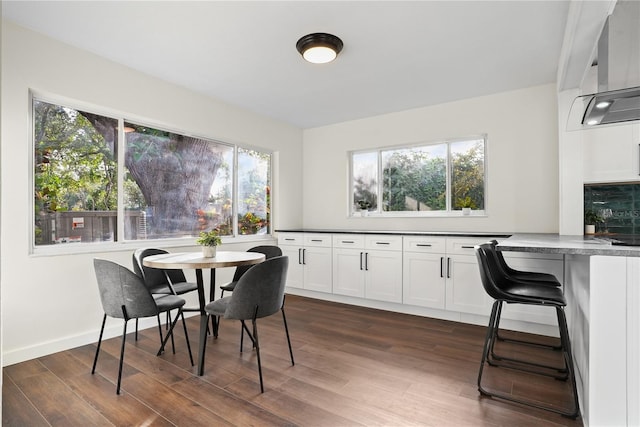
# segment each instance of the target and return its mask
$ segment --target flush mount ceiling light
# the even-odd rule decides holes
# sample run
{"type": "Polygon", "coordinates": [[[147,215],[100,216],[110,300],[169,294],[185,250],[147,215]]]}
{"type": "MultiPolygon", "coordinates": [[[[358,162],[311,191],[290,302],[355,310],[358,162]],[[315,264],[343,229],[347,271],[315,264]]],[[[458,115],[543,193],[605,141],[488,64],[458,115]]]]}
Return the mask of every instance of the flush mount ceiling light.
{"type": "Polygon", "coordinates": [[[343,46],[342,40],[336,36],[325,33],[313,33],[302,37],[297,41],[296,46],[297,49],[306,61],[318,64],[331,62],[336,58],[338,53],[342,50],[343,46]]]}

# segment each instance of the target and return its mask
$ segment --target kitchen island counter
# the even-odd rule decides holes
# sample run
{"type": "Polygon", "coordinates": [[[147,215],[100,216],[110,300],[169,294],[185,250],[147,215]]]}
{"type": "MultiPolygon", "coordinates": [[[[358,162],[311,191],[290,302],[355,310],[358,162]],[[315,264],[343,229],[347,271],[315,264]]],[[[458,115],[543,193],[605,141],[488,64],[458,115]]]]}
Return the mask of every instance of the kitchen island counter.
{"type": "Polygon", "coordinates": [[[498,250],[506,251],[562,254],[564,259],[564,276],[562,281],[567,302],[566,310],[574,356],[582,416],[585,425],[640,426],[640,247],[613,245],[609,238],[588,236],[562,236],[555,234],[515,234],[499,243],[498,250]]]}
{"type": "Polygon", "coordinates": [[[552,253],[561,254],[584,255],[590,256],[595,255],[631,257],[640,257],[640,247],[636,246],[623,246],[611,244],[614,239],[606,237],[581,236],[550,234],[526,234],[514,234],[499,243],[498,249],[504,251],[510,251],[540,253],[552,253]]]}

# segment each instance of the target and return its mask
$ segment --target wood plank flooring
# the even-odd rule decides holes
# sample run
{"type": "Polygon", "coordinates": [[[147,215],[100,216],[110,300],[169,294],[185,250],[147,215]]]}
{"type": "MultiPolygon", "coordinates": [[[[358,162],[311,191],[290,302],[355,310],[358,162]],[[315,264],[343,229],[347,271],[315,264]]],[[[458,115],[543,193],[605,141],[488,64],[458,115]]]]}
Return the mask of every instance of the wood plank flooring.
{"type": "MultiPolygon", "coordinates": [[[[142,331],[137,342],[128,334],[121,395],[115,395],[120,338],[104,340],[95,376],[90,374],[96,344],[88,345],[4,368],[2,426],[225,426],[516,426],[553,425],[582,426],[582,420],[571,420],[556,414],[479,396],[476,381],[485,329],[481,327],[339,304],[288,295],[286,309],[296,364],[291,367],[281,316],[275,315],[258,321],[266,393],[260,394],[255,352],[246,338],[243,353],[239,352],[239,321],[222,320],[218,339],[208,338],[205,376],[198,377],[190,365],[181,326],[175,333],[176,355],[169,349],[160,357],[155,356],[159,342],[156,328],[142,331]]],[[[487,384],[498,389],[561,406],[571,404],[568,383],[504,369],[488,368],[487,384]]],[[[198,341],[198,318],[193,317],[187,320],[194,358],[198,341]]],[[[503,344],[502,351],[516,353],[516,347],[503,344]]],[[[522,354],[532,354],[528,348],[522,354]]]]}

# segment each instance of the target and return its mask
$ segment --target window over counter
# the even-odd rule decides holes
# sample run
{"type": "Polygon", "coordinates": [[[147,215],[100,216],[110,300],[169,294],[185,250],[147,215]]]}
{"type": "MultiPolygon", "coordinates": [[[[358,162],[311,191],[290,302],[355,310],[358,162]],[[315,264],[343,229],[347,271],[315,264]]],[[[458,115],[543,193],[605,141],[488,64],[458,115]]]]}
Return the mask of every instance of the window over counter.
{"type": "Polygon", "coordinates": [[[168,130],[139,121],[60,104],[36,97],[32,97],[32,114],[34,158],[34,193],[33,248],[65,243],[121,242],[145,240],[194,238],[201,230],[219,229],[221,236],[271,234],[271,153],[168,130]]]}
{"type": "Polygon", "coordinates": [[[400,147],[394,147],[352,152],[350,156],[350,198],[351,202],[350,215],[359,215],[362,210],[377,216],[459,216],[463,214],[483,214],[486,207],[486,135],[400,147]]]}

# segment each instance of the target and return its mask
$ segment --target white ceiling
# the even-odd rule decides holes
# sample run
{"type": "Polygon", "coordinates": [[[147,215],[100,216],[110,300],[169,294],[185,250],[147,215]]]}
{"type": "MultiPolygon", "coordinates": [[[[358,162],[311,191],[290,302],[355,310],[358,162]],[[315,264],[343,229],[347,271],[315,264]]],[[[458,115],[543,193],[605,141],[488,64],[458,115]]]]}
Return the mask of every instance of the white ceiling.
{"type": "Polygon", "coordinates": [[[511,1],[256,1],[83,1],[2,1],[3,17],[24,26],[156,77],[301,128],[307,128],[542,84],[555,82],[569,5],[569,1],[511,1]],[[315,65],[304,62],[294,46],[299,37],[314,32],[327,32],[340,36],[345,48],[333,64],[315,65]]]}

